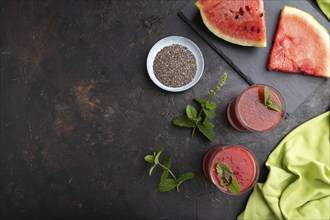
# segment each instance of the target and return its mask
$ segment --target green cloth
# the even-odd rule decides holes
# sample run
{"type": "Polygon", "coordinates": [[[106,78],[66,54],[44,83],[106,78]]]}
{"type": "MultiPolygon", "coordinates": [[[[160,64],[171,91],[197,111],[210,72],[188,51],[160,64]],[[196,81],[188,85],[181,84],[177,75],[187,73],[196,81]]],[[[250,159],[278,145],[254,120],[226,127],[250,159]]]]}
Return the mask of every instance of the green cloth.
{"type": "Polygon", "coordinates": [[[322,11],[327,17],[330,21],[330,0],[317,0],[317,2],[319,6],[322,11]]]}
{"type": "Polygon", "coordinates": [[[245,209],[238,217],[239,220],[246,219],[330,219],[330,172],[329,168],[330,164],[330,140],[329,138],[330,110],[296,128],[284,138],[270,155],[265,164],[269,170],[269,174],[265,183],[260,183],[256,184],[245,209]]]}

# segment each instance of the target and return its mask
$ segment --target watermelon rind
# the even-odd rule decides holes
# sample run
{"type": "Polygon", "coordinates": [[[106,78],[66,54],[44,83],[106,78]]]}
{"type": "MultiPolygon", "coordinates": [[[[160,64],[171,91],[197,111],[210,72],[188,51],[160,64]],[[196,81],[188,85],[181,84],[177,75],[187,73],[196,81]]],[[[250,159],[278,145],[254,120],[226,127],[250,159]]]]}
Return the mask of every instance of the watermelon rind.
{"type": "MultiPolygon", "coordinates": [[[[306,12],[296,8],[289,6],[283,6],[281,14],[280,23],[282,15],[289,16],[294,16],[300,19],[305,23],[306,27],[314,31],[318,36],[318,40],[312,39],[308,40],[312,42],[317,42],[317,47],[319,51],[313,52],[318,53],[319,59],[316,55],[310,59],[309,64],[314,63],[314,68],[310,68],[309,70],[300,69],[302,70],[289,70],[280,67],[276,67],[276,64],[272,64],[272,60],[270,59],[275,59],[276,56],[272,55],[272,50],[268,65],[268,69],[271,70],[283,71],[295,73],[299,73],[316,76],[328,78],[330,77],[330,37],[328,32],[313,16],[306,12]]],[[[305,54],[301,54],[300,57],[292,57],[285,55],[287,59],[291,59],[297,64],[301,65],[299,59],[304,58],[305,54]]],[[[292,39],[299,36],[297,32],[297,36],[287,36],[292,39]]],[[[303,43],[298,47],[305,47],[307,46],[303,43]]],[[[276,35],[274,44],[276,43],[276,35]]],[[[287,21],[282,21],[283,22],[287,21]]]]}
{"type": "MultiPolygon", "coordinates": [[[[260,47],[267,47],[267,40],[266,35],[263,39],[256,41],[255,41],[248,39],[238,39],[234,37],[232,37],[228,35],[224,32],[211,23],[209,21],[204,13],[203,9],[199,1],[198,0],[195,4],[196,6],[200,11],[201,17],[205,25],[213,34],[222,39],[231,43],[243,46],[260,47]]],[[[265,26],[265,21],[263,25],[265,26]]],[[[262,4],[264,3],[262,2],[261,2],[262,4]]]]}

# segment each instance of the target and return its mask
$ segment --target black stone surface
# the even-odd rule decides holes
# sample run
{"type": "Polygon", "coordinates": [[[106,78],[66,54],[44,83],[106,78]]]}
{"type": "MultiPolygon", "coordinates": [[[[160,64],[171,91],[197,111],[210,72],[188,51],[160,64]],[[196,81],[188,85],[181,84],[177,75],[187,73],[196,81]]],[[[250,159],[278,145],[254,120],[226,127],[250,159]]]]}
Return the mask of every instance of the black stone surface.
{"type": "Polygon", "coordinates": [[[229,196],[222,193],[206,180],[201,170],[201,161],[206,150],[216,144],[240,144],[247,147],[257,155],[261,169],[260,182],[265,181],[268,170],[263,166],[269,154],[286,134],[302,123],[328,110],[330,91],[329,80],[319,86],[289,118],[273,131],[265,133],[246,134],[235,131],[228,123],[225,113],[227,104],[248,85],[228,64],[176,15],[190,1],[152,1],[148,0],[98,1],[31,1],[25,0],[7,1],[1,0],[0,30],[1,42],[1,195],[0,219],[235,219],[244,208],[250,192],[241,196],[229,196]],[[169,93],[158,88],[147,76],[145,61],[149,50],[155,42],[168,35],[182,35],[192,40],[201,48],[205,61],[204,74],[200,81],[191,89],[181,93],[169,93]],[[190,138],[190,130],[172,126],[171,120],[182,113],[186,104],[192,103],[194,97],[205,97],[208,89],[213,88],[224,70],[229,74],[227,82],[217,98],[216,137],[212,143],[201,136],[190,138]],[[172,155],[172,167],[175,174],[193,170],[197,177],[181,185],[180,192],[158,193],[157,188],[160,172],[156,170],[152,177],[148,176],[149,165],[142,158],[160,147],[172,155]]]}

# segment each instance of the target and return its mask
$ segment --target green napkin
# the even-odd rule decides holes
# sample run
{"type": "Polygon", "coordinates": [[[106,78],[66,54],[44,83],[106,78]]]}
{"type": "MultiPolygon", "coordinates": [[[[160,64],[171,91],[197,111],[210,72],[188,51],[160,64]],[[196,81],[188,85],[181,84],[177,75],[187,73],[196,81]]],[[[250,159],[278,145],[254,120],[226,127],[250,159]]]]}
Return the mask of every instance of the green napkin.
{"type": "Polygon", "coordinates": [[[322,11],[327,17],[330,21],[330,0],[316,0],[319,6],[322,11]]]}
{"type": "Polygon", "coordinates": [[[255,187],[248,201],[245,211],[238,216],[238,219],[330,219],[330,142],[329,135],[330,111],[329,111],[303,124],[291,132],[284,138],[270,155],[266,163],[267,168],[270,170],[265,184],[258,183],[255,187]]]}

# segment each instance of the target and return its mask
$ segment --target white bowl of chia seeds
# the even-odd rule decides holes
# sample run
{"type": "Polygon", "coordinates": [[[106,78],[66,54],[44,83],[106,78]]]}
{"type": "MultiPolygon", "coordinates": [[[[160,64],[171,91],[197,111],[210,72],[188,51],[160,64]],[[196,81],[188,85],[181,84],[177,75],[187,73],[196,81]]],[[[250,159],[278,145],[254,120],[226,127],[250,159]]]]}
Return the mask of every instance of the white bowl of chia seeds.
{"type": "Polygon", "coordinates": [[[146,64],[148,73],[152,81],[159,87],[167,91],[174,92],[179,92],[187,90],[196,84],[202,76],[204,67],[204,61],[202,53],[196,44],[187,38],[179,36],[169,36],[158,41],[150,50],[148,55],[146,64]]]}

